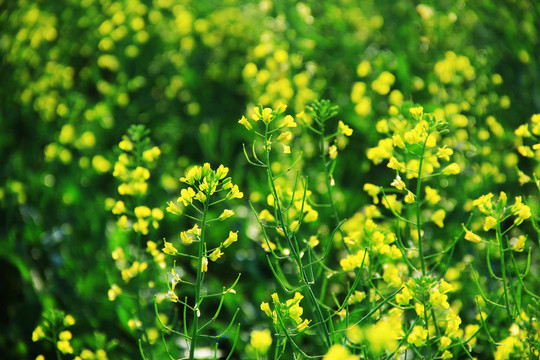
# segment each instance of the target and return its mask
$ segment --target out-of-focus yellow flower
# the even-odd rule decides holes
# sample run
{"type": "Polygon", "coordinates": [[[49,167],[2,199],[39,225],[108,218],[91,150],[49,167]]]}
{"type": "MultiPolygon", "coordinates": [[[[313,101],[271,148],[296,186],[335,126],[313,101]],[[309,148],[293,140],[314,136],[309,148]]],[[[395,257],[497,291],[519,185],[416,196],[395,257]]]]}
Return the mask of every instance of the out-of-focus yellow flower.
{"type": "Polygon", "coordinates": [[[251,332],[250,339],[250,343],[253,348],[257,350],[258,354],[265,355],[268,351],[272,343],[272,338],[270,330],[265,329],[263,330],[255,330],[251,332]]]}

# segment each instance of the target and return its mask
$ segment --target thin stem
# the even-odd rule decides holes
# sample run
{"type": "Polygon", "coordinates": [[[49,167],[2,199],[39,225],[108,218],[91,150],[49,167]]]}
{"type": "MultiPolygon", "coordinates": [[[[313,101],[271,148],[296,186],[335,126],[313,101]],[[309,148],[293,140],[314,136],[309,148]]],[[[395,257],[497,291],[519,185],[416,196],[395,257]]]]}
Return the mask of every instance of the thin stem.
{"type": "Polygon", "coordinates": [[[421,178],[421,173],[423,162],[423,156],[430,133],[429,132],[423,144],[422,151],[422,155],[420,156],[418,172],[418,177],[416,189],[416,220],[417,224],[416,225],[417,229],[418,243],[419,254],[422,274],[425,275],[426,273],[426,269],[425,262],[423,254],[423,246],[421,226],[421,218],[420,207],[421,203],[420,199],[421,193],[421,187],[422,183],[421,178]]]}
{"type": "Polygon", "coordinates": [[[503,289],[504,293],[505,305],[507,312],[510,317],[512,317],[510,309],[510,307],[507,290],[506,270],[505,263],[505,259],[503,245],[503,241],[502,237],[501,232],[500,222],[497,222],[496,231],[496,236],[499,246],[501,264],[502,274],[503,289]]]}
{"type": "MultiPolygon", "coordinates": [[[[270,187],[271,193],[274,198],[274,204],[276,209],[277,217],[276,219],[280,225],[289,244],[290,249],[292,253],[299,270],[301,281],[307,289],[307,294],[313,306],[314,312],[318,319],[324,339],[328,348],[331,346],[331,341],[325,320],[315,295],[309,283],[308,278],[301,260],[300,254],[297,252],[296,247],[292,240],[292,236],[287,229],[283,214],[277,193],[271,168],[270,157],[270,151],[267,146],[266,151],[266,161],[268,182],[270,187]]],[[[265,141],[268,142],[268,124],[266,124],[265,133],[265,141]]]]}
{"type": "Polygon", "coordinates": [[[206,226],[209,202],[209,193],[207,193],[207,199],[204,203],[203,217],[201,223],[201,237],[199,243],[198,253],[197,274],[197,278],[195,288],[195,299],[194,306],[192,330],[189,359],[193,360],[194,358],[198,333],[198,321],[200,312],[199,308],[201,300],[201,295],[202,283],[204,276],[202,269],[202,265],[204,253],[205,238],[206,226]]]}

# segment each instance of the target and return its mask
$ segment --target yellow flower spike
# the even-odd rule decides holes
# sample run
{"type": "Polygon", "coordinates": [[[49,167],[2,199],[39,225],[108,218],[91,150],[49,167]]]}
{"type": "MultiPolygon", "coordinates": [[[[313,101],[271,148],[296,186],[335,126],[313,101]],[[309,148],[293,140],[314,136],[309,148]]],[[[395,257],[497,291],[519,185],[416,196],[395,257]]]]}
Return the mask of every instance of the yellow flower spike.
{"type": "Polygon", "coordinates": [[[241,116],[243,117],[238,121],[238,123],[243,125],[247,130],[251,130],[254,128],[245,116],[241,116]]]}
{"type": "Polygon", "coordinates": [[[354,130],[340,120],[338,124],[339,133],[340,133],[348,137],[352,135],[353,131],[354,130]]]}
{"type": "Polygon", "coordinates": [[[215,262],[216,261],[224,254],[221,250],[220,248],[216,248],[209,256],[210,260],[215,262]]]}
{"type": "Polygon", "coordinates": [[[401,190],[405,189],[406,186],[399,175],[398,174],[391,184],[391,186],[395,187],[396,189],[401,190]]]}
{"type": "Polygon", "coordinates": [[[223,242],[223,246],[226,248],[238,240],[238,231],[235,232],[231,231],[230,230],[228,238],[223,242]]]}
{"type": "Polygon", "coordinates": [[[163,252],[169,255],[174,255],[178,254],[178,250],[173,246],[173,244],[164,240],[164,245],[163,252]]]}
{"type": "Polygon", "coordinates": [[[182,215],[182,209],[179,208],[178,205],[177,205],[171,201],[167,202],[167,206],[168,205],[166,209],[167,212],[172,213],[176,215],[182,215]]]}
{"type": "Polygon", "coordinates": [[[459,174],[461,170],[458,164],[456,163],[452,163],[442,170],[442,173],[445,175],[452,175],[459,174]]]}

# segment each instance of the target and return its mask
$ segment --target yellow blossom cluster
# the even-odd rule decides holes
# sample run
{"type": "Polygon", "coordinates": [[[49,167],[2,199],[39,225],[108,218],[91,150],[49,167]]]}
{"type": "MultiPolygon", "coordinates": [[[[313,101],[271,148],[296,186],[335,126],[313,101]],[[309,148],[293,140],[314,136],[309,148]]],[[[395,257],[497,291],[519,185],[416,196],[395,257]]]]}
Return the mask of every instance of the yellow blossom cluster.
{"type": "Polygon", "coordinates": [[[271,310],[269,303],[265,302],[262,302],[260,307],[262,311],[264,311],[267,316],[273,319],[274,325],[280,328],[286,327],[290,319],[298,331],[303,331],[308,327],[311,320],[306,319],[302,320],[303,309],[300,305],[300,301],[305,297],[297,291],[293,298],[287,300],[283,303],[281,302],[277,293],[272,294],[272,298],[274,310],[271,310]]]}

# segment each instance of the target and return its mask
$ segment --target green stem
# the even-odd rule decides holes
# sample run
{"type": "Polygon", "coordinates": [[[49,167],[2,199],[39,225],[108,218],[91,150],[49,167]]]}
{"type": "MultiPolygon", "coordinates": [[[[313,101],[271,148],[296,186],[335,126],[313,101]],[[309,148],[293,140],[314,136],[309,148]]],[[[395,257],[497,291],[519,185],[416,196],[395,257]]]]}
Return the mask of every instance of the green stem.
{"type": "Polygon", "coordinates": [[[510,309],[509,298],[508,300],[506,273],[505,259],[503,245],[503,241],[502,237],[501,232],[500,222],[497,222],[496,231],[496,236],[499,246],[500,255],[501,263],[502,277],[505,305],[506,309],[509,316],[512,317],[510,309]]]}
{"type": "MultiPolygon", "coordinates": [[[[300,254],[297,252],[296,247],[292,240],[292,236],[287,229],[281,208],[275,185],[270,162],[270,150],[266,147],[266,163],[268,180],[272,196],[274,197],[274,205],[276,208],[277,216],[276,220],[281,227],[288,242],[289,246],[299,270],[301,281],[307,290],[307,294],[312,304],[312,308],[316,316],[325,341],[328,348],[331,346],[331,341],[326,323],[320,307],[318,303],[315,295],[309,283],[307,275],[301,261],[300,254]]],[[[265,141],[268,142],[268,123],[265,130],[265,141]]]]}
{"type": "Polygon", "coordinates": [[[200,311],[199,309],[201,298],[202,280],[203,282],[204,275],[202,271],[202,265],[204,253],[205,237],[206,226],[209,202],[209,195],[207,192],[207,200],[204,204],[203,217],[201,223],[201,236],[199,240],[197,271],[197,278],[195,288],[195,297],[192,330],[189,359],[193,360],[194,358],[198,333],[198,323],[200,311]]]}
{"type": "Polygon", "coordinates": [[[423,144],[422,151],[419,162],[418,175],[418,179],[416,189],[416,215],[418,243],[419,254],[421,266],[422,275],[426,275],[426,269],[425,262],[423,254],[423,245],[421,229],[421,219],[420,208],[421,200],[420,202],[422,180],[421,182],[421,174],[423,162],[424,155],[426,146],[430,133],[429,132],[423,144]]]}

